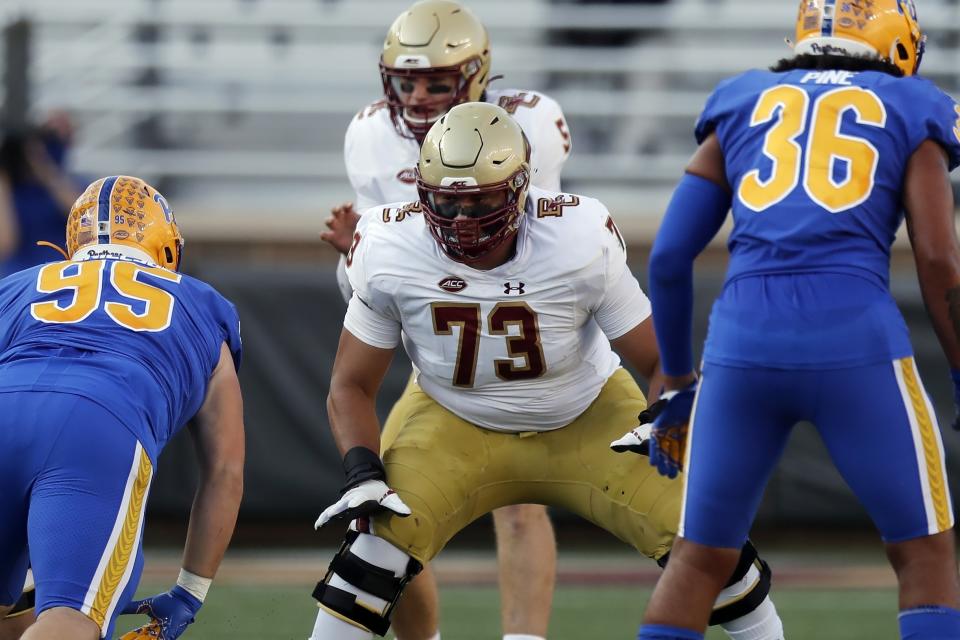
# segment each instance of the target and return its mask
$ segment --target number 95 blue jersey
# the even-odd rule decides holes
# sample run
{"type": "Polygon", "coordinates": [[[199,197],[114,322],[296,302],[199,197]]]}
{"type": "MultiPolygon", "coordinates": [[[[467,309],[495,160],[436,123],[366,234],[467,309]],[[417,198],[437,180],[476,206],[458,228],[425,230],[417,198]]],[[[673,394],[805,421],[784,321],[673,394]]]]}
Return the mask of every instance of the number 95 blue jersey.
{"type": "Polygon", "coordinates": [[[219,362],[221,345],[226,342],[238,368],[242,354],[238,316],[232,304],[204,282],[124,255],[123,247],[103,244],[82,252],[88,259],[55,262],[22,271],[0,281],[0,392],[25,391],[53,391],[79,395],[97,402],[126,425],[140,441],[154,463],[165,444],[202,406],[210,376],[219,362]]]}
{"type": "Polygon", "coordinates": [[[911,354],[907,329],[888,291],[890,249],[903,218],[902,189],[907,162],[920,144],[929,138],[945,148],[951,170],[960,164],[960,107],[932,83],[918,76],[899,78],[878,71],[806,70],[776,72],[753,70],[722,82],[710,97],[695,130],[699,143],[715,132],[724,155],[728,181],[733,191],[733,228],[727,244],[731,255],[725,288],[714,307],[704,358],[719,364],[787,366],[857,366],[911,354]]]}

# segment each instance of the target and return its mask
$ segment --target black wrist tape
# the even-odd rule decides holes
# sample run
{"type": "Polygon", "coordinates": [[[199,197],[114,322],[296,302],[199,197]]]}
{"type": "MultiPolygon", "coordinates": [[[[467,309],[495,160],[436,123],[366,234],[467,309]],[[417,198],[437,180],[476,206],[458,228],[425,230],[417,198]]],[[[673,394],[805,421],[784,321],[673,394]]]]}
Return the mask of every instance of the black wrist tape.
{"type": "Polygon", "coordinates": [[[346,476],[346,481],[342,493],[367,480],[375,480],[386,481],[386,476],[384,466],[378,455],[368,448],[359,446],[349,450],[344,456],[343,465],[346,476]]]}

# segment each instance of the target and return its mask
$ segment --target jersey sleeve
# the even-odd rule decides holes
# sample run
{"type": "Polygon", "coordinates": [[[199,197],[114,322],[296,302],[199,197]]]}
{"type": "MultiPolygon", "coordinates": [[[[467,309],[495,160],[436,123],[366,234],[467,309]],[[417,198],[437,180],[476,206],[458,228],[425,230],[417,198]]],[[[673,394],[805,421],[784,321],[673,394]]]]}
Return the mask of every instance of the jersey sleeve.
{"type": "Polygon", "coordinates": [[[717,87],[708,98],[702,111],[696,123],[694,133],[697,144],[702,144],[707,137],[716,130],[721,114],[718,105],[720,101],[719,95],[720,87],[717,87]]]}
{"type": "Polygon", "coordinates": [[[559,104],[549,97],[539,93],[540,99],[535,109],[536,121],[526,133],[531,145],[531,156],[532,184],[543,190],[561,192],[560,180],[563,167],[569,156],[572,146],[570,131],[559,104]]]}
{"type": "Polygon", "coordinates": [[[22,280],[17,277],[12,276],[0,280],[0,327],[0,357],[10,347],[13,337],[16,321],[19,316],[20,309],[18,292],[22,290],[21,284],[22,280]]]}
{"type": "Polygon", "coordinates": [[[928,100],[928,107],[919,111],[924,121],[923,130],[926,134],[926,138],[934,141],[941,145],[947,153],[950,171],[960,166],[960,105],[951,97],[929,82],[927,86],[928,100]]]}
{"type": "Polygon", "coordinates": [[[594,312],[596,322],[608,339],[613,340],[623,335],[647,319],[651,314],[651,304],[627,264],[625,243],[611,216],[604,207],[605,218],[604,227],[601,233],[603,245],[604,275],[605,280],[602,296],[594,312]]]}
{"type": "MultiPolygon", "coordinates": [[[[348,303],[352,297],[354,289],[350,282],[346,267],[346,256],[340,255],[336,269],[336,277],[338,288],[344,301],[348,303]]],[[[361,209],[361,219],[368,215],[381,215],[383,207],[375,206],[365,210],[361,209]]],[[[358,229],[364,223],[358,222],[358,229]]]]}
{"type": "Polygon", "coordinates": [[[358,114],[351,122],[345,135],[344,144],[344,162],[348,178],[355,193],[354,207],[356,211],[364,211],[384,201],[383,196],[378,189],[374,173],[370,173],[369,167],[375,166],[375,158],[371,158],[371,146],[366,134],[367,130],[360,124],[361,120],[358,114]]]}
{"type": "Polygon", "coordinates": [[[735,91],[734,87],[745,75],[741,74],[721,81],[708,98],[695,126],[695,136],[697,144],[702,144],[710,134],[717,130],[725,118],[729,117],[734,112],[733,99],[735,91]]]}
{"type": "Polygon", "coordinates": [[[369,247],[376,242],[376,221],[371,225],[372,217],[364,215],[357,228],[360,239],[351,250],[345,261],[346,272],[349,283],[353,290],[344,320],[344,328],[365,343],[378,348],[391,349],[399,345],[401,337],[401,317],[395,303],[395,299],[384,285],[384,279],[378,275],[374,261],[377,251],[369,247]]]}
{"type": "Polygon", "coordinates": [[[352,296],[353,292],[353,288],[349,281],[349,278],[346,269],[346,256],[340,255],[336,269],[336,279],[339,290],[344,301],[348,303],[352,296]]]}
{"type": "Polygon", "coordinates": [[[230,302],[224,299],[225,310],[224,312],[225,320],[223,324],[224,340],[230,350],[234,363],[235,368],[238,372],[241,366],[243,351],[242,340],[240,330],[240,322],[239,315],[234,305],[230,302]]]}
{"type": "Polygon", "coordinates": [[[201,291],[205,290],[201,295],[212,310],[213,322],[215,326],[215,333],[220,338],[211,352],[214,366],[218,363],[221,344],[225,343],[230,351],[234,363],[235,369],[239,371],[241,365],[243,348],[240,330],[240,321],[238,312],[234,304],[208,284],[200,283],[201,291]]]}

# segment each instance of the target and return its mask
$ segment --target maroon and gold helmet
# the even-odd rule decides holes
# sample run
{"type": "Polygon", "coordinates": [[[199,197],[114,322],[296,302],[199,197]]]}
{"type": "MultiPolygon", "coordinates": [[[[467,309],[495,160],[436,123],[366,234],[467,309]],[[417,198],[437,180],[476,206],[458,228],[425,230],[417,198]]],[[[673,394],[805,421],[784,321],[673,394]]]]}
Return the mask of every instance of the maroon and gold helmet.
{"type": "Polygon", "coordinates": [[[448,256],[459,262],[468,263],[475,262],[512,237],[519,228],[525,209],[530,180],[530,146],[520,126],[499,106],[482,102],[470,102],[454,107],[431,128],[422,145],[417,171],[417,184],[421,204],[432,234],[448,256]]]}
{"type": "Polygon", "coordinates": [[[418,140],[422,139],[433,123],[452,107],[463,102],[480,100],[489,81],[490,64],[489,39],[485,28],[467,8],[451,0],[421,0],[398,16],[388,31],[380,61],[380,68],[385,97],[400,132],[399,121],[403,121],[418,140]]]}
{"type": "Polygon", "coordinates": [[[110,176],[92,182],[75,202],[69,214],[66,229],[67,253],[72,257],[79,249],[92,245],[115,244],[133,247],[142,251],[159,266],[175,271],[179,268],[184,241],[172,211],[162,195],[140,178],[125,176],[110,176]]]}

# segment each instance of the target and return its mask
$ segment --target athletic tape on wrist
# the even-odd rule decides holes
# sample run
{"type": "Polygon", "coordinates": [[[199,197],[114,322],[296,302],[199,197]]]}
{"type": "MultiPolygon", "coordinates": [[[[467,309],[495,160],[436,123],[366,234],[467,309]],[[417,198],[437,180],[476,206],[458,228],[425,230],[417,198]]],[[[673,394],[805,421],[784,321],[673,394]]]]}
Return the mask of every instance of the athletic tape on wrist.
{"type": "Polygon", "coordinates": [[[200,601],[203,602],[212,582],[212,578],[205,578],[192,573],[184,569],[181,569],[176,584],[181,587],[200,601]]]}

